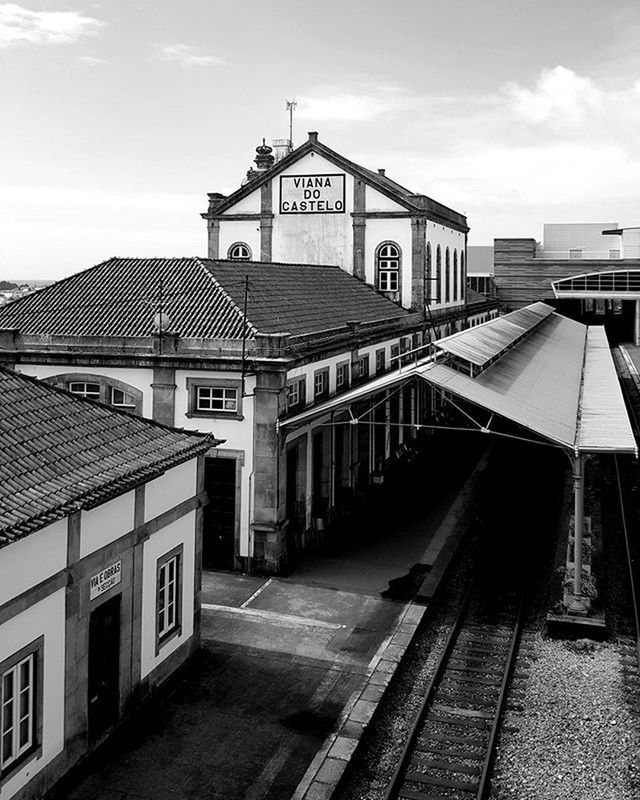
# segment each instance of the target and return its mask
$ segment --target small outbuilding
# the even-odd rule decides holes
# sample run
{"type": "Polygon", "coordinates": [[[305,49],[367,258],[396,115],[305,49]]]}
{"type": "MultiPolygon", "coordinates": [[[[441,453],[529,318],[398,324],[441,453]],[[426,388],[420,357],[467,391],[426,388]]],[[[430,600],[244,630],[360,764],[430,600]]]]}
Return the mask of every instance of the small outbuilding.
{"type": "Polygon", "coordinates": [[[3,799],[40,797],[74,764],[103,740],[116,725],[192,654],[199,644],[203,487],[203,454],[216,443],[207,435],[182,432],[73,395],[33,378],[0,367],[0,795],[3,799]]]}

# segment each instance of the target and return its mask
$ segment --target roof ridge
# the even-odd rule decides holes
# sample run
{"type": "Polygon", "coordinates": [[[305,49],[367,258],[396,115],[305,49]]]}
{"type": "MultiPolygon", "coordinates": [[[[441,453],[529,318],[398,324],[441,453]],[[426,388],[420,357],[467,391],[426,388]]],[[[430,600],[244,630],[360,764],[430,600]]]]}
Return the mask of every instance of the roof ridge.
{"type": "MultiPolygon", "coordinates": [[[[248,319],[248,312],[246,316],[243,310],[239,308],[238,304],[212,273],[202,262],[211,259],[206,259],[202,257],[196,257],[196,261],[201,269],[208,277],[219,291],[232,305],[246,325],[250,328],[250,333],[254,334],[259,333],[258,328],[248,319]]],[[[241,264],[245,262],[237,262],[241,264]]]]}
{"type": "Polygon", "coordinates": [[[221,262],[225,264],[241,265],[244,264],[265,266],[267,267],[274,266],[297,267],[295,268],[303,267],[316,269],[319,268],[338,269],[345,271],[339,264],[318,264],[306,262],[294,262],[264,261],[250,260],[242,261],[235,259],[228,259],[204,257],[198,257],[202,261],[208,261],[217,263],[221,262]]]}

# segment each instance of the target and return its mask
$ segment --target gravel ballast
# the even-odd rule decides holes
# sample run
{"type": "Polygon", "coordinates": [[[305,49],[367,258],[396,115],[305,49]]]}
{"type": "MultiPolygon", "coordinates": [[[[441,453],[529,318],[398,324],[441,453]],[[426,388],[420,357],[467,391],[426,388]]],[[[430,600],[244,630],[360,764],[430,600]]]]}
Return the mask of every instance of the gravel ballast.
{"type": "Polygon", "coordinates": [[[533,639],[533,654],[522,700],[522,713],[507,714],[495,762],[491,796],[492,800],[638,800],[640,796],[640,717],[633,713],[633,706],[640,710],[640,701],[636,692],[637,670],[622,665],[623,647],[612,643],[597,643],[586,640],[576,642],[554,641],[538,637],[533,639]]]}

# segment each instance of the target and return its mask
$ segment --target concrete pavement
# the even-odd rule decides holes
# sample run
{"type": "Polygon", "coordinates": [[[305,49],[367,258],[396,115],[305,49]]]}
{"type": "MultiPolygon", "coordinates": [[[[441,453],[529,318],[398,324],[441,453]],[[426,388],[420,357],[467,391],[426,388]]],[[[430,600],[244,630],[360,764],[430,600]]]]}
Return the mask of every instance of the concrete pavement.
{"type": "Polygon", "coordinates": [[[121,728],[111,742],[62,788],[57,797],[79,800],[155,800],[159,795],[173,800],[277,800],[326,797],[369,719],[423,611],[412,612],[407,602],[415,595],[431,566],[420,562],[435,534],[446,523],[448,512],[474,467],[481,448],[471,437],[464,448],[452,450],[440,460],[437,470],[418,466],[379,498],[375,507],[353,522],[322,552],[304,560],[289,577],[276,579],[225,573],[205,573],[203,587],[202,650],[163,698],[121,728]]]}

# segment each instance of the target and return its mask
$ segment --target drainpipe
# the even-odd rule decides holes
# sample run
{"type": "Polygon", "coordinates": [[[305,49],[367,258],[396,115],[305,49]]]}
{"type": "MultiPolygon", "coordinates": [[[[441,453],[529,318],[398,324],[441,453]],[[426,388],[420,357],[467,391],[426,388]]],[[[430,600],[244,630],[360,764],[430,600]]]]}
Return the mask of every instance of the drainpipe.
{"type": "Polygon", "coordinates": [[[584,616],[587,612],[587,604],[582,594],[582,545],[584,521],[584,456],[576,455],[573,460],[574,513],[574,577],[573,598],[568,608],[569,613],[584,616]]]}
{"type": "Polygon", "coordinates": [[[634,328],[634,346],[640,346],[640,300],[636,300],[635,303],[634,328]]]}

